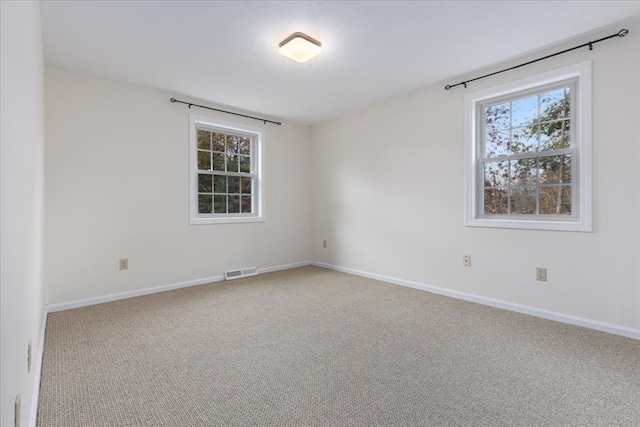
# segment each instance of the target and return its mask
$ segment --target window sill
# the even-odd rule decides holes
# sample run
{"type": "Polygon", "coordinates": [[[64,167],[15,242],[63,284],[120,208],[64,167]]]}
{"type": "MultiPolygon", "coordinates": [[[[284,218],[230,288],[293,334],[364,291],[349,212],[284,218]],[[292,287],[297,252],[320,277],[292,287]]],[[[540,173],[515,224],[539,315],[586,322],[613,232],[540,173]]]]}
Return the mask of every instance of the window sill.
{"type": "Polygon", "coordinates": [[[517,219],[487,218],[475,218],[467,221],[465,225],[469,227],[501,228],[512,229],[539,230],[557,231],[592,232],[592,225],[586,221],[580,222],[573,220],[551,220],[517,219]]]}
{"type": "Polygon", "coordinates": [[[245,217],[227,217],[211,218],[207,217],[203,218],[191,218],[190,225],[197,225],[218,224],[241,223],[245,223],[266,222],[266,218],[264,216],[260,217],[252,216],[245,217]]]}

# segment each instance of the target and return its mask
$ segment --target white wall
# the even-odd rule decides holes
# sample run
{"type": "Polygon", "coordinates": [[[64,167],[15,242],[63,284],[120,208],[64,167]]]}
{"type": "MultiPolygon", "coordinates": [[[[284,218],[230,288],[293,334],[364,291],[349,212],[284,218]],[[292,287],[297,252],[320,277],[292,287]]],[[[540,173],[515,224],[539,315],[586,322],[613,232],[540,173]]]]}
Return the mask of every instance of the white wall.
{"type": "Polygon", "coordinates": [[[14,426],[14,405],[17,393],[21,394],[21,426],[36,421],[31,415],[38,382],[37,356],[40,351],[45,301],[41,278],[41,243],[43,184],[43,75],[44,69],[39,2],[11,2],[1,1],[0,6],[1,23],[0,72],[1,111],[0,189],[1,199],[0,266],[0,347],[1,351],[0,376],[0,426],[14,426]],[[27,351],[29,340],[33,343],[33,361],[30,374],[27,369],[27,351]]]}
{"type": "MultiPolygon", "coordinates": [[[[313,184],[312,225],[312,259],[328,264],[564,314],[640,330],[640,169],[639,164],[640,78],[640,23],[624,23],[631,32],[625,38],[609,40],[595,46],[593,51],[584,49],[471,84],[467,90],[461,87],[445,92],[444,85],[462,80],[456,77],[420,91],[314,127],[312,131],[313,184]],[[588,233],[469,228],[463,226],[464,172],[463,98],[467,91],[480,89],[584,60],[593,58],[594,214],[595,232],[588,233]],[[536,265],[548,268],[548,283],[534,281],[536,265]],[[472,268],[462,268],[463,254],[471,254],[472,268]],[[322,239],[328,240],[328,248],[322,249],[322,239]]],[[[465,78],[471,78],[617,32],[621,27],[617,26],[489,70],[480,70],[465,78]]]]}
{"type": "Polygon", "coordinates": [[[310,127],[285,122],[280,126],[266,124],[266,223],[189,225],[189,160],[189,113],[208,114],[228,120],[241,120],[256,126],[263,123],[168,102],[172,94],[54,68],[46,67],[45,118],[47,141],[45,153],[45,231],[44,274],[50,303],[56,304],[174,284],[222,275],[224,270],[252,266],[263,268],[308,261],[310,257],[310,127]],[[129,270],[119,272],[118,263],[119,258],[129,258],[129,270]]]}

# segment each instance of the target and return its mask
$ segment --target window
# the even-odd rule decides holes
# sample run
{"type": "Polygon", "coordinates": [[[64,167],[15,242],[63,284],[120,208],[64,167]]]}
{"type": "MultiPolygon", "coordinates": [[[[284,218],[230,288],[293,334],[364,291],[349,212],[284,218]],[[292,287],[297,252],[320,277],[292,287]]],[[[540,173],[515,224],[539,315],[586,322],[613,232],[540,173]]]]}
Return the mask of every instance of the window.
{"type": "Polygon", "coordinates": [[[471,226],[578,231],[591,231],[591,155],[590,104],[591,100],[590,61],[512,83],[468,94],[465,98],[466,188],[466,225],[471,226]]]}
{"type": "Polygon", "coordinates": [[[262,162],[265,133],[263,128],[228,122],[190,114],[190,224],[201,224],[264,221],[264,183],[262,162]]]}

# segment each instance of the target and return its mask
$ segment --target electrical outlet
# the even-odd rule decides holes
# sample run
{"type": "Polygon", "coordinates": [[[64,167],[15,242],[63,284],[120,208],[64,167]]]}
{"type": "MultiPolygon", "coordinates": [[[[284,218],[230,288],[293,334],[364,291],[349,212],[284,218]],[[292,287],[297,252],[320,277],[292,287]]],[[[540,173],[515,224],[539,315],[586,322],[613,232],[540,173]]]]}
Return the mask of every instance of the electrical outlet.
{"type": "Polygon", "coordinates": [[[463,258],[463,267],[471,267],[471,259],[470,255],[464,255],[463,258]]]}
{"type": "Polygon", "coordinates": [[[322,243],[323,248],[327,248],[327,240],[323,240],[322,243]]]}
{"type": "Polygon", "coordinates": [[[119,269],[122,270],[127,270],[128,268],[128,259],[126,258],[119,260],[119,269]]]}
{"type": "Polygon", "coordinates": [[[547,280],[547,269],[545,268],[537,267],[536,270],[536,280],[538,281],[542,281],[546,282],[547,280]]]}
{"type": "Polygon", "coordinates": [[[30,339],[28,343],[27,359],[27,363],[28,373],[30,373],[32,361],[32,342],[30,339]]]}

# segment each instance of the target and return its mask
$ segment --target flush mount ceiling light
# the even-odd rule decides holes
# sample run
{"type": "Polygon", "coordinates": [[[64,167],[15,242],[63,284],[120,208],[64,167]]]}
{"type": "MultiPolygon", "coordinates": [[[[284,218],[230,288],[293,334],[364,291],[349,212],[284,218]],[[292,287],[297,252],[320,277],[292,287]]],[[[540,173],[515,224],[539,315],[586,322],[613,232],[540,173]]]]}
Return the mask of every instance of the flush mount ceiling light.
{"type": "Polygon", "coordinates": [[[279,44],[279,53],[288,58],[300,63],[304,63],[316,56],[321,52],[321,43],[309,36],[300,32],[295,32],[285,39],[279,44]]]}

